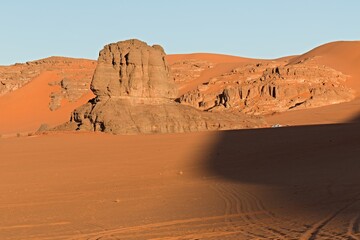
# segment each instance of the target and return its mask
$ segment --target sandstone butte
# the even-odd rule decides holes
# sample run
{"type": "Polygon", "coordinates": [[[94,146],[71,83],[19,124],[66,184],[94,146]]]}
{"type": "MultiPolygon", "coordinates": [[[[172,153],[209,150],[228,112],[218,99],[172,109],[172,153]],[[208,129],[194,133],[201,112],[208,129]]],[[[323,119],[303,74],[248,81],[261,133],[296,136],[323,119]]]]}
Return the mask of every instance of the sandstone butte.
{"type": "Polygon", "coordinates": [[[200,111],[190,106],[183,105],[175,101],[178,95],[174,80],[170,78],[170,73],[163,48],[159,45],[149,46],[140,40],[129,40],[107,45],[99,54],[98,63],[90,87],[96,97],[84,105],[76,109],[72,114],[70,122],[55,129],[58,130],[77,130],[98,131],[119,134],[158,133],[169,133],[246,128],[261,126],[262,122],[259,118],[241,113],[216,113],[200,111]]]}

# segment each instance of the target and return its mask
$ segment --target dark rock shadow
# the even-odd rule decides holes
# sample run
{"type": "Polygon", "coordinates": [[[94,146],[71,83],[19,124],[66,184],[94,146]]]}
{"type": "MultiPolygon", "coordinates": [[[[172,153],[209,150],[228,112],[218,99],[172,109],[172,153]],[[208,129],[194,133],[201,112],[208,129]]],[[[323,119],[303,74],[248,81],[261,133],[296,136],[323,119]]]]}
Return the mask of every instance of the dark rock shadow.
{"type": "Polygon", "coordinates": [[[358,115],[354,117],[349,120],[348,119],[348,123],[360,123],[360,115],[358,115]]]}
{"type": "Polygon", "coordinates": [[[301,209],[306,208],[314,213],[318,208],[315,204],[330,204],[335,208],[342,208],[346,202],[357,200],[360,196],[360,117],[352,121],[357,123],[287,127],[220,132],[217,143],[214,147],[207,160],[207,169],[210,174],[235,183],[253,184],[267,187],[273,200],[282,202],[289,207],[301,209]],[[276,189],[273,193],[270,189],[276,189]]]}

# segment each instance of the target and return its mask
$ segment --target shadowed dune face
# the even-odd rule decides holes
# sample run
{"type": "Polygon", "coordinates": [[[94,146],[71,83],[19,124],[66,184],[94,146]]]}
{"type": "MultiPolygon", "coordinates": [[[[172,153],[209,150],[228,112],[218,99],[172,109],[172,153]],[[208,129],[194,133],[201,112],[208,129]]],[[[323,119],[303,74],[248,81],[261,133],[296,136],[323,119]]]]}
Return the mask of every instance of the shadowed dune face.
{"type": "Polygon", "coordinates": [[[360,123],[360,115],[356,115],[358,116],[354,116],[353,118],[350,118],[348,122],[351,123],[360,123]]]}
{"type": "Polygon", "coordinates": [[[271,189],[275,189],[279,191],[270,191],[268,194],[277,201],[284,204],[290,209],[315,213],[319,210],[319,204],[326,208],[329,204],[336,208],[341,208],[346,202],[358,200],[360,196],[360,137],[359,133],[360,127],[359,123],[351,124],[321,125],[275,128],[269,129],[234,131],[226,131],[219,133],[217,141],[207,159],[207,168],[210,173],[234,182],[267,186],[271,189]]]}

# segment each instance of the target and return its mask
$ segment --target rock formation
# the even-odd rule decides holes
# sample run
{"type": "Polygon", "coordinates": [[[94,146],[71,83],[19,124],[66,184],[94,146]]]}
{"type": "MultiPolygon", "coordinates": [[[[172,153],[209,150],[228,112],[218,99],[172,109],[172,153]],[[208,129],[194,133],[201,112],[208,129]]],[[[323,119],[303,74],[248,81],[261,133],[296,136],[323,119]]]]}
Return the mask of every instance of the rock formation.
{"type": "Polygon", "coordinates": [[[150,46],[138,40],[129,40],[107,45],[99,53],[98,64],[93,77],[91,88],[96,97],[72,113],[70,122],[59,127],[56,129],[72,129],[101,131],[119,134],[154,133],[166,133],[196,131],[256,127],[263,123],[259,118],[250,117],[243,114],[221,114],[202,112],[192,107],[179,104],[174,101],[177,96],[177,88],[170,76],[164,50],[158,45],[150,46]]]}
{"type": "Polygon", "coordinates": [[[352,90],[344,86],[346,76],[340,72],[325,66],[320,66],[309,61],[295,64],[289,64],[273,61],[265,61],[254,64],[246,64],[238,67],[227,73],[212,79],[200,85],[195,89],[184,94],[178,100],[180,103],[192,106],[203,111],[214,111],[239,112],[258,115],[284,111],[301,108],[318,107],[348,101],[354,98],[354,94],[352,90]]]}
{"type": "Polygon", "coordinates": [[[91,88],[98,98],[109,97],[121,97],[125,96],[129,97],[150,98],[174,98],[178,95],[174,82],[168,81],[169,75],[169,71],[167,63],[165,59],[165,53],[161,46],[155,45],[151,47],[138,40],[130,40],[108,45],[99,53],[98,64],[92,81],[91,88]]]}
{"type": "Polygon", "coordinates": [[[210,69],[214,67],[214,64],[204,60],[190,59],[188,60],[181,60],[175,61],[171,64],[170,65],[170,70],[171,76],[174,80],[177,85],[180,86],[184,85],[188,83],[201,76],[202,73],[206,70],[210,69]]]}
{"type": "Polygon", "coordinates": [[[79,79],[74,78],[74,76],[68,76],[69,77],[65,77],[61,80],[57,82],[53,82],[49,83],[49,85],[53,86],[57,86],[61,87],[57,90],[51,93],[50,98],[49,108],[53,111],[59,109],[61,106],[62,101],[65,99],[69,102],[75,102],[80,99],[83,95],[89,92],[90,83],[92,78],[91,76],[84,76],[79,79]]]}

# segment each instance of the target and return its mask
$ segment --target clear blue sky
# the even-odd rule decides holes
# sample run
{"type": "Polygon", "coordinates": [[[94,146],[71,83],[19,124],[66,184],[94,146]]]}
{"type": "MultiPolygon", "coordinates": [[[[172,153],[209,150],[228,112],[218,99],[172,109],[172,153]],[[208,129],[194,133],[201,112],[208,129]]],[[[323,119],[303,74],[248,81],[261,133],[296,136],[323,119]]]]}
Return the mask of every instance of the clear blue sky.
{"type": "Polygon", "coordinates": [[[162,45],[168,53],[212,52],[259,58],[271,58],[302,53],[318,45],[335,40],[360,40],[360,0],[303,0],[299,1],[291,0],[220,0],[125,0],[61,0],[57,1],[35,0],[9,0],[0,2],[1,41],[0,48],[0,65],[11,64],[17,62],[23,62],[55,55],[96,59],[99,51],[105,44],[131,38],[137,38],[152,44],[156,43],[162,45]]]}

